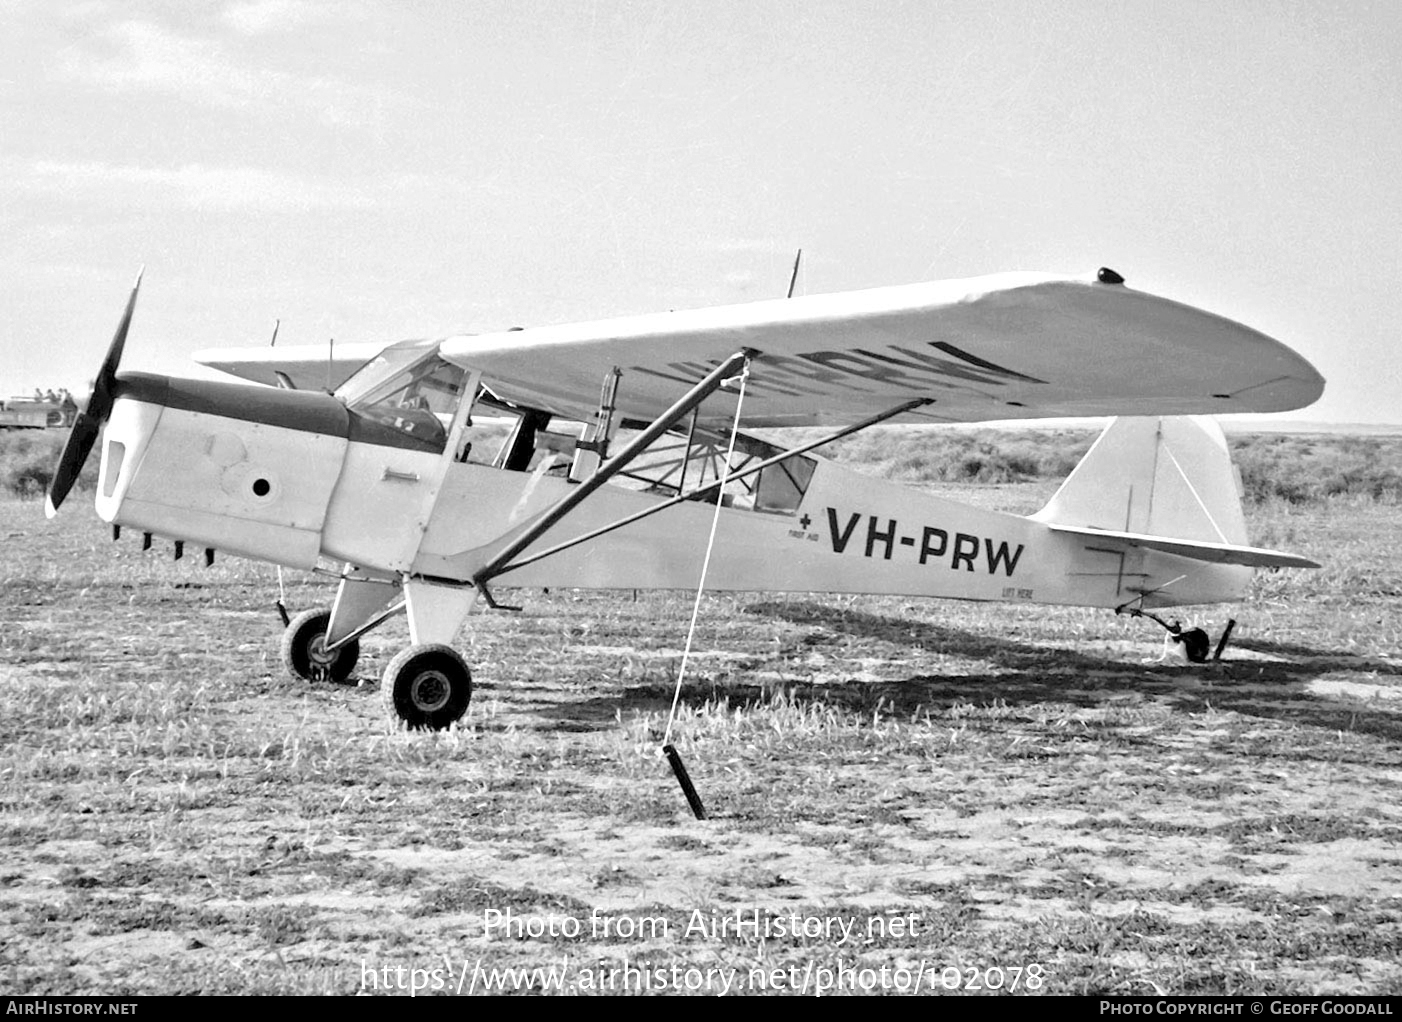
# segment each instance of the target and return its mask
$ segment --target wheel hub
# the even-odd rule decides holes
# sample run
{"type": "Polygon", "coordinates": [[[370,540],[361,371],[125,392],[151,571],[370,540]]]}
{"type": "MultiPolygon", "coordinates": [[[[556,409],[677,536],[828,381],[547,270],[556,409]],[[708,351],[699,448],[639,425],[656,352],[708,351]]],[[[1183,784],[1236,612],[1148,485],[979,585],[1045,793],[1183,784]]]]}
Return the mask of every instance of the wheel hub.
{"type": "Polygon", "coordinates": [[[313,665],[322,666],[328,666],[333,663],[336,658],[336,652],[327,652],[324,634],[314,637],[308,644],[308,657],[313,665]]]}
{"type": "Polygon", "coordinates": [[[436,670],[427,670],[416,677],[410,687],[411,698],[416,708],[423,712],[433,712],[442,708],[448,703],[451,692],[451,682],[444,673],[436,670]]]}

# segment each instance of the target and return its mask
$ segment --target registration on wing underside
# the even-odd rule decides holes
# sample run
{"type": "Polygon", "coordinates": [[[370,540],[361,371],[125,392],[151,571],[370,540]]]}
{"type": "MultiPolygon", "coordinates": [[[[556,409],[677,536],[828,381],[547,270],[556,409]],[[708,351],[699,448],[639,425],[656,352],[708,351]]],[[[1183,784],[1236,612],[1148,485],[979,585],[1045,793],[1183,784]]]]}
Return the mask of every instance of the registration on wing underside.
{"type": "MultiPolygon", "coordinates": [[[[941,357],[914,348],[892,345],[882,349],[821,350],[784,355],[761,354],[756,361],[750,386],[757,395],[772,394],[785,396],[826,395],[833,386],[855,393],[888,393],[891,387],[905,388],[913,392],[926,392],[932,389],[973,389],[977,386],[1005,386],[1011,380],[1039,385],[1047,382],[980,358],[946,342],[929,342],[929,346],[954,357],[941,357]]],[[[691,385],[706,376],[718,363],[714,361],[692,362],[678,361],[657,368],[635,365],[631,371],[691,385]]]]}
{"type": "MultiPolygon", "coordinates": [[[[928,525],[902,526],[897,519],[855,512],[839,512],[837,508],[827,507],[825,513],[828,540],[834,553],[892,560],[901,557],[913,559],[921,566],[943,566],[949,569],[976,572],[983,568],[991,576],[1001,571],[1008,577],[1013,576],[1025,547],[1020,542],[1013,548],[1007,541],[928,525]]],[[[810,515],[806,514],[798,522],[800,528],[788,531],[791,537],[821,543],[822,533],[809,530],[815,523],[810,515]]]]}

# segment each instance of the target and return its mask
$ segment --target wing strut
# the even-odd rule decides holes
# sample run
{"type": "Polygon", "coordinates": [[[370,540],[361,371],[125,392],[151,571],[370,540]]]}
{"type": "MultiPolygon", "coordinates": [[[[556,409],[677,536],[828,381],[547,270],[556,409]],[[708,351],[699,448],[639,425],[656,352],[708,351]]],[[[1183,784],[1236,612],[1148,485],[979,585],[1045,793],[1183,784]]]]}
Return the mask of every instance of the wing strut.
{"type": "Polygon", "coordinates": [[[722,382],[740,371],[755,352],[743,349],[731,356],[699,382],[646,429],[541,517],[512,541],[473,575],[472,583],[485,593],[485,584],[506,569],[514,557],[537,540],[604,483],[624,468],[647,447],[721,386],[722,382]]]}
{"type": "Polygon", "coordinates": [[[922,398],[908,401],[823,437],[741,469],[669,499],[514,562],[502,565],[492,573],[497,575],[523,567],[589,541],[684,502],[693,500],[728,483],[756,474],[773,465],[829,444],[918,407],[932,403],[932,399],[922,398]]]}

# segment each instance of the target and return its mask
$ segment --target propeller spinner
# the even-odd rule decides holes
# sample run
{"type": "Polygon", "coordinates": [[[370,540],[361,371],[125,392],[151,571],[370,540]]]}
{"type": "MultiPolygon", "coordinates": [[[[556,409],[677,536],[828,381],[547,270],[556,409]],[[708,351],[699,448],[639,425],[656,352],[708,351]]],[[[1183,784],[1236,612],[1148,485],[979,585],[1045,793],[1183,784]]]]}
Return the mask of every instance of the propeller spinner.
{"type": "Polygon", "coordinates": [[[112,408],[115,397],[116,373],[121,359],[144,269],[138,274],[124,312],[105,357],[98,371],[87,407],[77,415],[53,476],[46,499],[45,513],[48,518],[53,518],[75,482],[112,408]]]}

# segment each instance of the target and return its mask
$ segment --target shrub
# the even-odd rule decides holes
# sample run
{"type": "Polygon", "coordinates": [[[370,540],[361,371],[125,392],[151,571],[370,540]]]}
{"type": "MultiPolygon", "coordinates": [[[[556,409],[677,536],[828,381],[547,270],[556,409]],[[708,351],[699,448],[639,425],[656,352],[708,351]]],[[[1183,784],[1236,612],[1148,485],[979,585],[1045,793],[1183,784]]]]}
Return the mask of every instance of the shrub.
{"type": "MultiPolygon", "coordinates": [[[[974,430],[934,427],[891,427],[874,429],[818,453],[878,475],[915,485],[948,482],[1008,483],[1065,478],[1088,450],[1098,433],[1088,430],[974,430]]],[[[1257,434],[1229,437],[1234,459],[1242,475],[1245,502],[1253,505],[1276,500],[1302,505],[1342,497],[1396,502],[1402,495],[1402,437],[1377,436],[1257,434]]]]}
{"type": "Polygon", "coordinates": [[[1380,501],[1397,501],[1402,494],[1402,438],[1342,436],[1248,436],[1233,440],[1233,457],[1241,473],[1246,500],[1256,503],[1278,500],[1293,504],[1315,503],[1334,497],[1355,497],[1380,501]]]}
{"type": "MultiPolygon", "coordinates": [[[[9,430],[0,432],[0,489],[20,498],[37,498],[43,495],[48,487],[68,434],[67,430],[9,430]]],[[[96,450],[88,459],[79,477],[76,488],[82,490],[92,490],[96,487],[99,459],[96,450]]]]}

